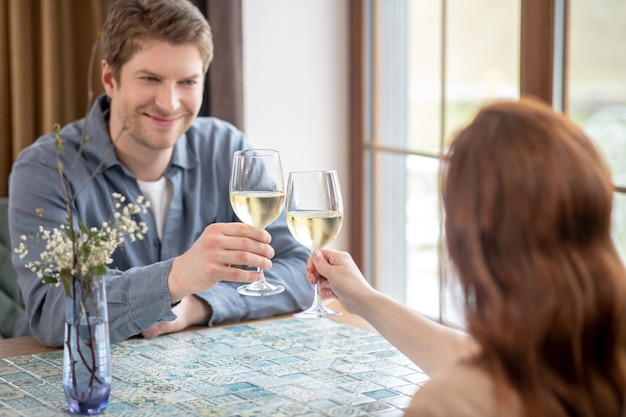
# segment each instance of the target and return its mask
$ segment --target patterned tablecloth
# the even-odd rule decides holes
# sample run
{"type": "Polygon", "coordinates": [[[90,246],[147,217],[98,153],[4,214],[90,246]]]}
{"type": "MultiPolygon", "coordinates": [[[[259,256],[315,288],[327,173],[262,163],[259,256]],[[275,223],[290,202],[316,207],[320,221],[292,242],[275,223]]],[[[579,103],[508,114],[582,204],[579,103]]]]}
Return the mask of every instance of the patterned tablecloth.
{"type": "MultiPolygon", "coordinates": [[[[131,339],[111,346],[113,383],[107,415],[132,416],[358,416],[400,416],[417,389],[427,380],[427,376],[379,335],[324,319],[289,319],[277,320],[166,335],[153,339],[131,339]]],[[[62,350],[8,358],[0,360],[0,416],[55,416],[68,414],[62,383],[62,350]]]]}

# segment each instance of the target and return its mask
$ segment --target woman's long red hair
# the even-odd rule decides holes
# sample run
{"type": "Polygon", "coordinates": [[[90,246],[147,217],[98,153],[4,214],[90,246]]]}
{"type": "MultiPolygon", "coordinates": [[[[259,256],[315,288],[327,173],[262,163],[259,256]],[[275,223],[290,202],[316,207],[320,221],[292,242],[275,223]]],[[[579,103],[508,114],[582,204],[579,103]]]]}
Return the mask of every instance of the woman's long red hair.
{"type": "Polygon", "coordinates": [[[625,334],[626,326],[626,270],[613,244],[610,231],[612,210],[613,187],[609,171],[593,144],[579,127],[547,106],[529,99],[493,103],[481,109],[471,124],[457,135],[448,153],[443,186],[448,249],[464,290],[468,331],[482,347],[481,355],[477,360],[495,379],[500,395],[511,389],[519,395],[528,416],[550,416],[609,417],[622,415],[626,390],[625,334]]]}

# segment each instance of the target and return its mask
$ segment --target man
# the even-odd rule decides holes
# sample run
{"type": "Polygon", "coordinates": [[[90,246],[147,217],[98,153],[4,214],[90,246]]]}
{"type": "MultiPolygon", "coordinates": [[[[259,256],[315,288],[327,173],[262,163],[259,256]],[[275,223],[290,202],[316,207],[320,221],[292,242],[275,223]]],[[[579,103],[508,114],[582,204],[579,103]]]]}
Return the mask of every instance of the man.
{"type": "MultiPolygon", "coordinates": [[[[228,184],[232,154],[237,150],[250,147],[242,133],[228,123],[212,118],[196,118],[201,106],[204,77],[212,57],[212,40],[208,22],[188,0],[119,0],[111,7],[102,34],[102,80],[106,94],[98,98],[86,118],[65,126],[59,134],[65,141],[61,157],[72,192],[79,191],[72,207],[76,215],[89,227],[98,227],[114,213],[110,195],[116,191],[132,201],[144,194],[151,202],[151,211],[139,219],[148,223],[149,230],[145,239],[124,245],[114,253],[107,285],[110,338],[115,341],[139,334],[150,337],[183,329],[194,324],[214,324],[269,316],[303,309],[310,301],[312,290],[304,275],[308,252],[291,237],[282,216],[264,231],[238,222],[230,206],[228,184]],[[281,283],[286,289],[283,293],[269,297],[245,297],[236,293],[236,286],[261,279],[259,272],[230,266],[245,265],[264,269],[268,280],[281,283]],[[88,139],[82,150],[79,145],[85,133],[88,139]]],[[[22,236],[34,236],[40,225],[47,229],[58,227],[66,213],[57,170],[53,135],[46,135],[22,152],[14,164],[9,183],[11,236],[14,243],[22,236]]],[[[13,257],[26,310],[26,319],[17,335],[31,331],[44,345],[61,346],[64,334],[65,294],[62,288],[45,284],[23,265],[39,256],[35,249],[25,259],[13,257]]]]}

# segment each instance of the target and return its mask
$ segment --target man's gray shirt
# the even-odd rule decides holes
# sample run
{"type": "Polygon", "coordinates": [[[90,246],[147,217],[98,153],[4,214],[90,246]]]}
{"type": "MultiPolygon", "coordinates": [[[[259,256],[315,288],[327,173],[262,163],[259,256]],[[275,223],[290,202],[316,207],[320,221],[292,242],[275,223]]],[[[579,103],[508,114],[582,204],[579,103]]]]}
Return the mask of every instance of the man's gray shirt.
{"type": "MultiPolygon", "coordinates": [[[[146,238],[132,243],[128,242],[115,251],[107,280],[109,326],[112,342],[138,334],[158,322],[172,320],[176,317],[171,308],[167,279],[173,259],[188,250],[208,224],[238,221],[229,203],[229,181],[232,155],[237,150],[251,147],[238,129],[220,119],[199,117],[177,142],[169,165],[164,174],[172,183],[174,191],[161,242],[151,212],[139,215],[138,220],[145,221],[149,228],[146,238]]],[[[26,308],[26,319],[17,335],[33,333],[42,344],[61,347],[64,335],[65,309],[65,293],[63,287],[45,284],[23,265],[38,258],[44,246],[36,236],[40,225],[47,229],[58,228],[66,216],[56,162],[54,136],[50,134],[42,137],[21,152],[13,166],[9,182],[9,215],[12,242],[15,247],[22,236],[28,236],[29,255],[21,260],[13,253],[13,262],[18,274],[19,285],[26,308]],[[38,216],[37,209],[43,209],[43,216],[38,216]]],[[[90,227],[100,227],[114,212],[112,193],[121,193],[130,202],[135,202],[141,193],[136,178],[116,157],[107,127],[108,101],[105,95],[97,99],[88,116],[64,127],[59,136],[65,140],[61,154],[65,175],[72,171],[70,182],[71,191],[79,193],[73,204],[74,215],[90,227]],[[89,137],[78,159],[73,163],[86,125],[89,137]]],[[[211,289],[197,295],[208,302],[214,310],[208,325],[265,317],[297,311],[309,305],[313,296],[313,289],[305,277],[306,262],[309,252],[290,235],[283,215],[266,229],[272,236],[271,244],[275,250],[272,269],[265,271],[268,281],[282,284],[286,289],[282,294],[265,297],[240,296],[235,288],[242,283],[221,282],[211,289]]]]}

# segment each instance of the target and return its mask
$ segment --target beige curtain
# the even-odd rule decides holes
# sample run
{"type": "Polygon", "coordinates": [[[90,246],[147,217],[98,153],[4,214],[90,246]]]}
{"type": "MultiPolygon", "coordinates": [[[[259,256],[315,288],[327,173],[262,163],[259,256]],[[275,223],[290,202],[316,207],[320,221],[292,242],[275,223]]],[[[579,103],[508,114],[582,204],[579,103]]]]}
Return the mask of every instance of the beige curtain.
{"type": "MultiPolygon", "coordinates": [[[[103,23],[107,0],[0,0],[0,142],[0,196],[8,196],[8,176],[12,162],[20,151],[42,134],[50,132],[54,123],[66,123],[84,115],[87,107],[88,85],[88,67],[92,46],[103,23]]],[[[96,95],[102,91],[98,76],[99,65],[95,69],[92,90],[96,95]]]]}

